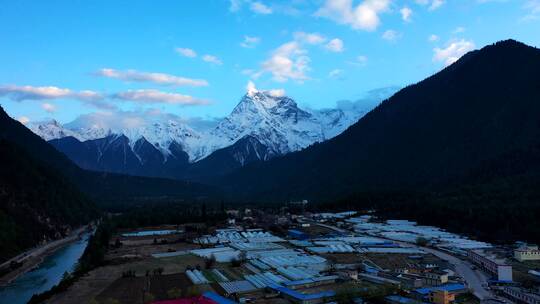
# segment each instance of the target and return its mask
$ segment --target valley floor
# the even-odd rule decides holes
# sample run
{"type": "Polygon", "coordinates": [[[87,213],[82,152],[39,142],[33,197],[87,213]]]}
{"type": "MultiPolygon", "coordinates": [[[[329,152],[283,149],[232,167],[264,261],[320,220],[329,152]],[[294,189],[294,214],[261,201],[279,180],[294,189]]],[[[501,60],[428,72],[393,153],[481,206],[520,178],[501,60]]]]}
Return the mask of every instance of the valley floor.
{"type": "Polygon", "coordinates": [[[187,243],[163,244],[153,244],[153,238],[148,238],[144,241],[134,241],[132,237],[131,240],[126,240],[122,248],[110,250],[107,254],[106,259],[108,265],[93,270],[81,278],[65,292],[53,296],[47,303],[64,304],[71,304],[90,303],[94,300],[101,303],[114,298],[129,299],[130,303],[141,303],[142,285],[134,278],[123,278],[123,273],[133,270],[138,277],[144,277],[145,273],[159,268],[163,269],[162,277],[182,274],[184,281],[188,281],[184,274],[187,266],[204,265],[204,259],[191,255],[185,255],[167,258],[155,258],[150,255],[155,252],[182,251],[200,248],[196,245],[187,243]]]}
{"type": "Polygon", "coordinates": [[[511,261],[511,248],[477,241],[430,226],[417,226],[415,222],[400,220],[381,221],[369,216],[355,216],[355,212],[290,215],[271,215],[261,212],[246,219],[243,214],[236,215],[236,222],[220,222],[216,226],[200,223],[172,226],[159,226],[116,232],[109,242],[109,249],[105,256],[105,265],[92,270],[75,281],[66,291],[55,294],[46,303],[62,304],[99,303],[138,304],[210,294],[226,298],[230,301],[257,303],[297,303],[303,297],[313,297],[323,301],[333,300],[339,303],[349,303],[360,296],[365,302],[421,301],[428,302],[432,293],[447,291],[454,297],[456,304],[476,304],[484,302],[512,303],[504,293],[507,286],[528,292],[525,276],[528,270],[525,264],[519,262],[520,271],[514,270],[515,280],[509,284],[493,283],[492,276],[462,253],[472,247],[511,261]],[[247,288],[233,293],[228,288],[247,288]],[[428,238],[425,243],[419,242],[420,236],[428,238]]]}

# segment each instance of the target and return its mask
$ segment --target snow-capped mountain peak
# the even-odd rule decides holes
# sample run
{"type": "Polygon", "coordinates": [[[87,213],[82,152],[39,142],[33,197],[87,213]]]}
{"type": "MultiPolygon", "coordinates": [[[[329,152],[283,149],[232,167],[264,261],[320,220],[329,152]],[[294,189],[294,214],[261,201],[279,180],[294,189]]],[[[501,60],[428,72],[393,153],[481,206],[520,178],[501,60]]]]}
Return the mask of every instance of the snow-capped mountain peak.
{"type": "Polygon", "coordinates": [[[324,140],[321,130],[321,125],[310,112],[300,109],[297,104],[292,98],[285,96],[283,90],[271,90],[263,91],[257,90],[251,81],[247,87],[247,92],[228,117],[223,119],[214,130],[209,133],[214,137],[220,140],[219,144],[227,146],[246,136],[250,136],[257,139],[264,145],[276,152],[283,154],[303,148],[315,142],[324,140]]]}
{"type": "Polygon", "coordinates": [[[269,109],[286,104],[292,102],[296,107],[296,103],[291,99],[285,96],[285,91],[280,89],[268,90],[261,91],[257,90],[253,82],[250,81],[247,86],[246,90],[247,92],[233,111],[233,113],[236,111],[242,111],[247,108],[252,107],[257,108],[261,110],[269,109]]]}
{"type": "MultiPolygon", "coordinates": [[[[49,121],[39,124],[30,124],[29,128],[46,140],[56,139],[71,136],[82,142],[116,136],[124,136],[127,140],[127,144],[142,161],[143,157],[137,154],[137,142],[146,142],[162,154],[164,161],[182,151],[191,162],[196,162],[205,158],[217,150],[231,146],[237,143],[248,143],[253,147],[252,151],[264,151],[263,146],[271,153],[266,156],[283,154],[302,149],[316,142],[327,140],[339,134],[365,114],[369,109],[356,106],[351,102],[338,108],[319,110],[301,109],[293,99],[285,95],[284,90],[258,90],[253,82],[249,82],[246,88],[246,93],[230,114],[219,121],[216,126],[209,129],[198,130],[174,115],[167,115],[160,119],[155,117],[141,117],[125,119],[126,123],[122,124],[113,117],[102,118],[95,116],[80,118],[63,126],[56,121],[49,121]],[[246,138],[250,140],[239,141],[246,138]]],[[[236,144],[234,152],[245,151],[236,144]]],[[[241,155],[235,158],[242,159],[241,155]]]]}
{"type": "Polygon", "coordinates": [[[53,139],[67,137],[71,136],[76,138],[80,140],[81,136],[78,133],[63,127],[58,121],[53,119],[51,120],[39,123],[31,123],[27,126],[35,133],[44,139],[48,141],[53,139]]]}

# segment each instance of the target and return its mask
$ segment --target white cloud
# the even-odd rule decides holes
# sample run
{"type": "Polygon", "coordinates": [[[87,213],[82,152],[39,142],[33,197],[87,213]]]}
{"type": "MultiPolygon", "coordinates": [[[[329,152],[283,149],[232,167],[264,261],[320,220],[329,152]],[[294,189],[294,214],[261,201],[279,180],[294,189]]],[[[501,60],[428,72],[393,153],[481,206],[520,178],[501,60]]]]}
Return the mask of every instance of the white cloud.
{"type": "Polygon", "coordinates": [[[56,106],[53,104],[47,103],[43,103],[41,106],[46,112],[51,113],[55,112],[56,110],[56,106]]]}
{"type": "Polygon", "coordinates": [[[233,13],[237,13],[245,8],[249,9],[253,13],[259,15],[281,14],[289,16],[297,16],[304,15],[308,12],[308,8],[312,5],[304,0],[280,1],[271,0],[273,1],[261,0],[229,0],[229,11],[233,13]]]}
{"type": "Polygon", "coordinates": [[[69,89],[54,87],[56,86],[41,86],[43,87],[26,86],[6,85],[8,86],[0,86],[0,96],[5,96],[15,101],[32,100],[63,99],[73,99],[85,101],[99,100],[103,98],[102,94],[92,91],[82,91],[76,92],[69,89]]]}
{"type": "Polygon", "coordinates": [[[283,44],[273,51],[268,59],[262,62],[260,71],[245,70],[242,72],[248,74],[254,79],[256,79],[265,73],[271,74],[274,81],[281,82],[285,82],[289,80],[293,80],[301,83],[309,78],[307,74],[311,69],[309,65],[311,60],[307,55],[308,51],[304,48],[313,45],[319,45],[332,52],[342,52],[344,48],[342,40],[335,38],[324,44],[328,39],[319,33],[295,32],[293,34],[294,40],[283,44]]]}
{"type": "Polygon", "coordinates": [[[302,82],[310,78],[305,74],[310,70],[309,66],[310,58],[304,54],[306,54],[306,50],[302,49],[300,43],[296,41],[292,41],[282,45],[273,51],[269,59],[268,59],[262,63],[262,71],[256,74],[268,72],[272,75],[273,80],[279,82],[285,82],[291,79],[300,82],[302,82]]]}
{"type": "Polygon", "coordinates": [[[176,48],[175,51],[179,54],[185,57],[193,58],[197,57],[197,53],[192,49],[188,48],[176,48]]]}
{"type": "Polygon", "coordinates": [[[428,6],[428,10],[433,11],[439,8],[443,5],[445,4],[445,0],[416,0],[415,2],[418,4],[425,6],[428,6]]]}
{"type": "Polygon", "coordinates": [[[333,70],[328,73],[328,77],[331,78],[339,78],[343,75],[344,71],[341,69],[335,69],[333,70]]]}
{"type": "Polygon", "coordinates": [[[255,85],[253,81],[250,80],[246,86],[246,91],[248,95],[252,95],[258,92],[255,85]]]}
{"type": "Polygon", "coordinates": [[[194,79],[182,77],[177,76],[168,74],[160,73],[142,72],[134,70],[130,70],[122,71],[109,68],[103,68],[96,73],[96,75],[103,77],[118,79],[126,81],[141,82],[151,82],[157,84],[163,85],[186,86],[192,86],[196,87],[203,86],[208,86],[208,81],[201,79],[194,79]]]}
{"type": "Polygon", "coordinates": [[[175,93],[164,92],[152,89],[145,89],[141,90],[131,90],[123,92],[118,93],[111,95],[112,98],[121,100],[126,101],[130,101],[140,103],[159,103],[179,105],[204,105],[209,104],[207,100],[195,98],[191,96],[175,93]]]}
{"type": "Polygon", "coordinates": [[[244,40],[239,45],[245,48],[253,48],[260,43],[261,39],[258,37],[244,36],[244,40]]]}
{"type": "Polygon", "coordinates": [[[438,35],[433,34],[429,36],[428,39],[431,42],[436,42],[440,39],[438,35]]]}
{"type": "Polygon", "coordinates": [[[282,97],[286,95],[286,91],[283,89],[272,89],[267,91],[271,96],[276,97],[282,97]]]}
{"type": "Polygon", "coordinates": [[[65,125],[73,130],[74,129],[87,128],[91,127],[96,128],[102,128],[106,130],[121,131],[137,127],[141,127],[156,122],[169,122],[171,121],[188,125],[198,131],[202,131],[211,129],[216,126],[219,120],[215,118],[205,117],[207,118],[197,117],[183,117],[154,108],[145,108],[133,111],[124,111],[120,110],[108,111],[98,111],[78,116],[75,120],[65,125]]]}
{"type": "MultiPolygon", "coordinates": [[[[286,93],[284,89],[271,89],[269,90],[265,90],[261,91],[264,92],[274,97],[282,97],[286,95],[286,93]]],[[[260,91],[256,88],[256,87],[253,81],[250,80],[246,86],[246,91],[248,95],[252,95],[260,91]]]]}
{"type": "Polygon", "coordinates": [[[444,4],[445,4],[445,0],[433,0],[429,8],[429,10],[433,11],[434,10],[435,10],[439,8],[444,4]]]}
{"type": "Polygon", "coordinates": [[[203,61],[211,63],[217,65],[221,65],[223,64],[221,60],[217,57],[215,56],[206,54],[202,57],[203,61]]]}
{"type": "MultiPolygon", "coordinates": [[[[186,57],[193,58],[197,57],[197,53],[193,49],[185,48],[176,48],[175,51],[181,55],[186,57]]],[[[240,44],[244,47],[252,47],[259,42],[259,37],[251,37],[245,36],[245,40],[240,44]]],[[[206,62],[212,63],[218,65],[223,65],[222,61],[217,57],[213,55],[205,54],[207,55],[202,56],[202,60],[206,62]]],[[[176,76],[154,73],[151,74],[158,75],[176,77],[176,76]]],[[[203,80],[195,80],[198,81],[204,81],[207,86],[207,82],[203,80]]],[[[127,72],[135,72],[131,70],[127,72]]],[[[182,78],[183,80],[188,79],[186,78],[182,78]]],[[[149,73],[144,73],[148,75],[149,73]]]]}
{"type": "Polygon", "coordinates": [[[540,19],[540,0],[527,0],[524,5],[523,8],[527,11],[527,15],[522,18],[523,21],[527,21],[540,19]]]}
{"type": "Polygon", "coordinates": [[[382,102],[393,95],[402,88],[401,87],[393,86],[389,86],[370,90],[362,93],[360,99],[354,100],[340,100],[336,102],[336,107],[345,111],[370,111],[382,102]]]}
{"type": "Polygon", "coordinates": [[[356,65],[363,66],[367,65],[368,59],[368,57],[364,55],[359,55],[358,57],[357,55],[356,62],[354,62],[356,65]]]}
{"type": "Polygon", "coordinates": [[[325,46],[326,49],[332,52],[343,52],[344,48],[344,44],[342,40],[337,38],[330,40],[325,46]]]}
{"type": "Polygon", "coordinates": [[[229,11],[234,12],[236,12],[240,10],[242,2],[242,0],[230,0],[230,2],[229,11]]]}
{"type": "Polygon", "coordinates": [[[77,91],[73,91],[69,89],[52,86],[42,86],[40,87],[28,86],[6,85],[4,86],[0,86],[0,97],[3,96],[15,101],[35,100],[71,99],[80,101],[98,108],[108,108],[106,109],[114,108],[114,106],[107,103],[103,102],[105,96],[98,92],[87,90],[77,91]]]}
{"type": "Polygon", "coordinates": [[[447,44],[446,48],[435,48],[434,51],[433,61],[438,62],[443,62],[447,66],[455,62],[462,56],[468,52],[474,50],[475,46],[474,42],[470,40],[461,39],[461,40],[454,41],[447,44]]]}
{"type": "Polygon", "coordinates": [[[250,75],[250,76],[256,73],[257,72],[253,69],[243,69],[242,71],[241,69],[241,74],[246,75],[250,75]]]}
{"type": "Polygon", "coordinates": [[[300,42],[315,45],[323,43],[327,40],[326,39],[325,37],[318,33],[294,32],[296,33],[293,34],[295,40],[299,41],[300,42]]]}
{"type": "Polygon", "coordinates": [[[388,41],[393,42],[399,39],[402,35],[398,32],[394,30],[386,30],[382,35],[382,37],[383,39],[388,41]]]}
{"type": "Polygon", "coordinates": [[[457,34],[465,32],[466,29],[464,27],[460,26],[456,28],[452,31],[453,34],[457,34]]]}
{"type": "Polygon", "coordinates": [[[21,117],[17,118],[18,121],[23,124],[26,124],[30,122],[30,119],[28,117],[24,116],[19,116],[21,117]]]}
{"type": "Polygon", "coordinates": [[[241,8],[245,5],[249,5],[249,9],[255,14],[268,15],[273,13],[273,9],[267,5],[260,1],[244,0],[230,0],[229,11],[234,13],[239,12],[241,8]]]}
{"type": "Polygon", "coordinates": [[[400,9],[400,13],[403,21],[407,22],[411,22],[412,20],[412,16],[413,10],[408,7],[402,7],[404,8],[400,9]]]}
{"type": "Polygon", "coordinates": [[[368,59],[367,56],[363,55],[359,55],[357,58],[357,61],[361,63],[367,63],[368,59]]]}
{"type": "Polygon", "coordinates": [[[264,14],[264,15],[268,14],[272,14],[272,9],[261,2],[252,2],[250,6],[251,11],[252,11],[258,14],[264,14]]]}
{"type": "Polygon", "coordinates": [[[6,96],[13,100],[19,101],[26,100],[32,100],[53,99],[64,98],[68,97],[72,94],[72,90],[60,88],[53,86],[40,87],[26,86],[20,86],[10,85],[0,87],[0,96],[6,96]]]}
{"type": "MultiPolygon", "coordinates": [[[[324,43],[328,40],[326,37],[318,33],[294,32],[293,36],[296,42],[312,45],[319,45],[324,43]]],[[[335,52],[342,52],[344,49],[344,45],[342,39],[334,38],[324,45],[324,48],[330,51],[335,52]]]]}
{"type": "Polygon", "coordinates": [[[77,99],[84,100],[98,100],[103,99],[103,95],[100,93],[89,90],[85,90],[77,92],[74,95],[72,95],[77,97],[77,99]]]}
{"type": "Polygon", "coordinates": [[[374,31],[381,24],[379,14],[389,10],[391,0],[364,0],[355,7],[353,7],[352,0],[326,0],[324,4],[314,15],[317,16],[327,18],[341,24],[346,24],[357,30],[374,31]]]}

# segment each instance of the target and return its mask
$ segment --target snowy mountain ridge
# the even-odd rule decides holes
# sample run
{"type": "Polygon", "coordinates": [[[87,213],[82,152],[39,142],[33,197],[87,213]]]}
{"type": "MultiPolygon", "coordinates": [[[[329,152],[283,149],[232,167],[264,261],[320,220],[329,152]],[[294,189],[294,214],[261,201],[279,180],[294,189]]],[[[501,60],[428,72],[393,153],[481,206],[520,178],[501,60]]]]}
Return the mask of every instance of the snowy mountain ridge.
{"type": "Polygon", "coordinates": [[[294,100],[286,96],[282,90],[258,91],[250,81],[247,88],[247,92],[229,115],[221,120],[215,127],[209,130],[199,131],[194,129],[184,122],[171,119],[146,122],[141,126],[132,128],[112,129],[103,127],[98,124],[93,124],[73,126],[69,124],[63,126],[56,121],[33,124],[28,125],[32,131],[48,141],[72,136],[82,142],[104,138],[110,136],[119,136],[124,135],[128,140],[132,151],[139,139],[144,139],[163,154],[164,162],[172,154],[171,147],[180,147],[189,157],[189,162],[193,163],[205,158],[216,150],[231,146],[243,138],[250,137],[257,140],[273,154],[280,155],[302,149],[316,142],[321,142],[329,139],[339,134],[369,111],[372,108],[361,108],[314,110],[302,110],[294,100]]]}

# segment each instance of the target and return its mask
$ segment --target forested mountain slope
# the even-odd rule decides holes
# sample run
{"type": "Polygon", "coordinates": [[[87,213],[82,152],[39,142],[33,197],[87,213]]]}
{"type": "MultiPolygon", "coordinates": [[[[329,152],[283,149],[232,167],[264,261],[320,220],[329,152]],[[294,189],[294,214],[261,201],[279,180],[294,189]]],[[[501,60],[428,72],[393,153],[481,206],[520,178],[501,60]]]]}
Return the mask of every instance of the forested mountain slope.
{"type": "Polygon", "coordinates": [[[458,184],[480,166],[520,150],[525,150],[540,144],[540,50],[512,40],[506,40],[467,54],[455,63],[427,79],[403,89],[374,109],[342,134],[328,141],[265,163],[258,163],[241,169],[217,182],[245,198],[264,200],[287,200],[298,199],[327,200],[346,196],[359,191],[429,189],[449,183],[458,184]]]}
{"type": "Polygon", "coordinates": [[[220,194],[215,188],[196,183],[158,178],[150,178],[83,170],[69,160],[65,155],[58,151],[51,145],[18,122],[9,117],[0,106],[0,139],[5,139],[16,144],[32,158],[49,166],[62,174],[98,203],[105,203],[109,206],[132,200],[145,200],[153,198],[165,198],[177,200],[193,200],[219,196],[220,194]]]}
{"type": "Polygon", "coordinates": [[[33,159],[24,151],[11,142],[0,139],[0,161],[1,165],[0,174],[0,262],[28,248],[47,241],[65,236],[73,228],[85,224],[98,217],[99,213],[97,207],[71,183],[64,177],[53,170],[33,159]]]}

